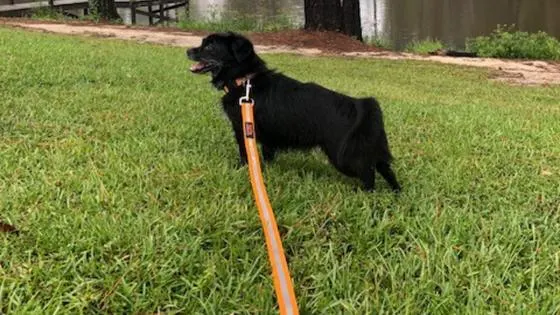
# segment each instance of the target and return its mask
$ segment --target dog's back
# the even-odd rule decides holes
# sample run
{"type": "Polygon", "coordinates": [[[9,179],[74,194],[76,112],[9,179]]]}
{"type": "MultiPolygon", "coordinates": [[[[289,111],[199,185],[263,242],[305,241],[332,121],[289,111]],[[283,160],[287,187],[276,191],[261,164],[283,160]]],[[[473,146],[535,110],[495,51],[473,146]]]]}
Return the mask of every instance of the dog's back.
{"type": "Polygon", "coordinates": [[[261,126],[259,132],[262,140],[280,148],[287,148],[304,149],[319,146],[326,146],[337,145],[341,142],[356,118],[356,111],[352,104],[355,100],[347,96],[332,91],[313,83],[303,83],[278,73],[271,73],[264,77],[256,77],[254,91],[256,123],[261,126]]]}

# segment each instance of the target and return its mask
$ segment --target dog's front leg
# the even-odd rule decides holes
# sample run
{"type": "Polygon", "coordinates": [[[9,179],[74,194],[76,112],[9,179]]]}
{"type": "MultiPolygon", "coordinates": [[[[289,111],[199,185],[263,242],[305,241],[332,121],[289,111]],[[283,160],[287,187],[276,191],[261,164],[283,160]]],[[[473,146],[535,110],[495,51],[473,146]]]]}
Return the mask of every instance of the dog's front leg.
{"type": "Polygon", "coordinates": [[[240,167],[244,167],[248,162],[246,150],[244,140],[244,136],[243,131],[240,124],[233,126],[235,137],[238,145],[239,155],[239,159],[238,166],[240,167]]]}
{"type": "Polygon", "coordinates": [[[225,100],[223,103],[224,109],[231,123],[235,138],[238,146],[239,154],[239,158],[238,167],[244,167],[248,162],[246,150],[244,140],[244,135],[242,125],[242,119],[241,110],[240,106],[235,103],[235,101],[225,100]]]}
{"type": "Polygon", "coordinates": [[[267,145],[262,145],[262,152],[264,161],[269,162],[273,161],[276,155],[276,151],[277,151],[275,147],[267,145]]]}

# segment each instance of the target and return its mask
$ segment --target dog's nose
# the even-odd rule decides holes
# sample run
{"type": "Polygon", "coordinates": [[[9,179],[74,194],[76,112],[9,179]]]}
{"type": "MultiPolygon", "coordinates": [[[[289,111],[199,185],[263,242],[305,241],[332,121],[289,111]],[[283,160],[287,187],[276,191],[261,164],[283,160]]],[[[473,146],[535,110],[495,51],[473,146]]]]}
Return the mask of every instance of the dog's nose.
{"type": "Polygon", "coordinates": [[[186,55],[189,57],[193,57],[193,56],[195,52],[195,48],[191,48],[186,51],[186,55]]]}

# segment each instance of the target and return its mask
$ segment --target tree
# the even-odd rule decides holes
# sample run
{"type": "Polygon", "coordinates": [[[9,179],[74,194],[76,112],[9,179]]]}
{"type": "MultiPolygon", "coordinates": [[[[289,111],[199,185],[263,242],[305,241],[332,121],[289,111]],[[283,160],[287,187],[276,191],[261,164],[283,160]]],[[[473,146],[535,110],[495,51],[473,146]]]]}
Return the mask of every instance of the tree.
{"type": "Polygon", "coordinates": [[[116,9],[115,0],[89,0],[89,6],[90,14],[94,15],[101,19],[106,20],[115,20],[120,18],[118,14],[116,9]]]}
{"type": "Polygon", "coordinates": [[[341,32],[348,35],[356,38],[361,41],[363,40],[362,35],[360,13],[359,0],[304,0],[305,29],[312,30],[325,30],[341,32]]]}

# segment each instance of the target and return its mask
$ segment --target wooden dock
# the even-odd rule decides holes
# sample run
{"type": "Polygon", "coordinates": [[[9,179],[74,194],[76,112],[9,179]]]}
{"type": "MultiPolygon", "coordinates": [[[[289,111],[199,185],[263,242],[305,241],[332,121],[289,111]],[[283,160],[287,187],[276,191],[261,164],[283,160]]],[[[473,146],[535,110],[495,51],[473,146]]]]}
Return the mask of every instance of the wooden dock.
{"type": "MultiPolygon", "coordinates": [[[[130,9],[131,15],[131,23],[136,25],[136,19],[137,15],[147,16],[150,25],[158,24],[162,22],[172,20],[165,14],[170,10],[185,7],[188,11],[189,0],[124,0],[115,0],[115,4],[117,8],[125,8],[130,9]]],[[[11,0],[12,4],[6,4],[0,5],[0,16],[22,16],[27,15],[35,10],[43,8],[50,8],[59,11],[63,13],[67,10],[84,10],[84,14],[87,15],[89,7],[89,0],[45,0],[21,3],[15,3],[11,0]]]]}

